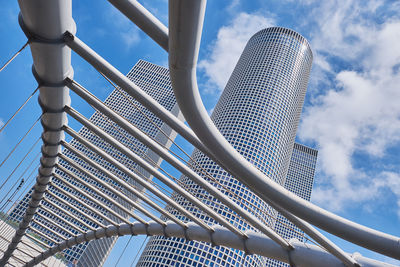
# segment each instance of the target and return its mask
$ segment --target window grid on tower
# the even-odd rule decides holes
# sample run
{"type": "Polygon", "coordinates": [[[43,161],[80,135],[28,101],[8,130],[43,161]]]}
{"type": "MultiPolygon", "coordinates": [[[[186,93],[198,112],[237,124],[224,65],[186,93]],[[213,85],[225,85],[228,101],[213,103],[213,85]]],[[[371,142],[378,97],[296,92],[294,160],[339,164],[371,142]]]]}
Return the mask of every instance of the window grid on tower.
{"type": "MultiPolygon", "coordinates": [[[[278,27],[273,27],[258,32],[250,39],[243,52],[211,117],[216,126],[231,145],[249,161],[271,179],[284,186],[286,178],[306,89],[312,58],[312,53],[307,41],[303,37],[291,30],[278,27]]],[[[216,266],[221,265],[221,259],[229,266],[265,266],[267,259],[254,255],[245,257],[241,251],[219,247],[212,248],[210,244],[192,241],[187,242],[183,239],[168,239],[164,237],[151,237],[139,261],[138,266],[191,266],[195,263],[210,266],[216,266]],[[203,252],[193,249],[200,244],[209,252],[203,256],[203,252]],[[184,260],[191,260],[190,264],[184,260]]],[[[268,205],[242,184],[232,177],[199,151],[195,150],[192,155],[193,160],[220,182],[240,197],[236,202],[245,209],[249,211],[266,224],[274,228],[275,220],[270,218],[279,215],[268,205]],[[253,207],[258,207],[261,211],[253,207]]],[[[217,200],[209,197],[205,191],[186,177],[182,175],[181,180],[196,197],[206,203],[238,228],[244,230],[253,228],[235,213],[217,200]]],[[[213,219],[206,216],[190,203],[176,194],[172,197],[184,207],[211,225],[216,223],[213,219]]],[[[206,180],[218,187],[208,176],[202,175],[206,180]]],[[[183,220],[187,220],[171,209],[170,211],[183,220]]],[[[192,167],[200,175],[201,167],[192,167]]]]}

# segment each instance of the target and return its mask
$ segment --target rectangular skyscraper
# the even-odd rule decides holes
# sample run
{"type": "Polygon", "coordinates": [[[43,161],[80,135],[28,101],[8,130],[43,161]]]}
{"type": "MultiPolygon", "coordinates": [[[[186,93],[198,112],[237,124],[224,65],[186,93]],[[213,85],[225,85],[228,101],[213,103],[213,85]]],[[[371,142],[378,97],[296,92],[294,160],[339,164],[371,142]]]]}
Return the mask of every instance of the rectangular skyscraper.
{"type": "MultiPolygon", "coordinates": [[[[121,90],[116,89],[105,99],[105,104],[121,115],[145,133],[166,147],[170,147],[172,143],[169,139],[174,140],[176,133],[134,99],[121,90]]],[[[182,118],[171,87],[168,69],[140,60],[126,76],[168,110],[178,117],[182,118]]],[[[105,238],[78,245],[63,252],[66,260],[81,266],[99,266],[103,264],[117,239],[118,238],[105,238]]],[[[162,160],[159,156],[128,134],[121,128],[96,111],[89,120],[95,124],[153,165],[159,166],[162,160]]],[[[79,228],[86,229],[99,226],[86,217],[84,217],[73,209],[50,195],[46,195],[46,199],[42,204],[45,208],[39,208],[38,213],[51,219],[72,233],[77,234],[77,230],[57,218],[45,210],[46,208],[75,223],[79,228]],[[54,207],[51,203],[55,203],[83,222],[81,223],[71,218],[54,207]]],[[[117,159],[134,172],[147,180],[151,178],[149,174],[124,155],[91,132],[91,131],[84,127],[78,133],[117,159]]],[[[72,139],[70,145],[122,179],[131,183],[138,189],[143,190],[123,173],[77,141],[72,139]]],[[[71,151],[64,149],[63,155],[77,162],[99,178],[107,182],[117,189],[124,190],[116,183],[112,181],[105,175],[88,164],[71,151]]],[[[51,185],[48,190],[56,196],[67,201],[74,206],[107,225],[109,223],[104,219],[99,217],[51,185]]],[[[106,216],[118,221],[116,217],[103,209],[103,204],[122,215],[124,215],[110,203],[103,203],[97,192],[88,190],[100,202],[90,203],[106,216]]],[[[16,221],[21,220],[31,195],[30,191],[11,213],[11,217],[16,221]]],[[[84,174],[71,167],[68,163],[61,160],[60,165],[89,183],[100,186],[84,174]]],[[[85,201],[90,202],[87,198],[83,197],[54,177],[53,182],[62,189],[85,201]]],[[[82,189],[87,190],[61,170],[57,169],[58,175],[82,189]]],[[[46,233],[55,240],[59,241],[60,237],[42,228],[38,224],[32,223],[34,227],[46,233]]],[[[128,208],[132,207],[111,193],[114,200],[128,208]]],[[[52,229],[53,225],[37,216],[37,220],[52,229]]],[[[135,200],[135,196],[124,191],[124,193],[135,200]]],[[[68,237],[68,233],[62,232],[58,234],[68,237]]],[[[51,240],[45,240],[52,244],[51,240]]]]}
{"type": "MultiPolygon", "coordinates": [[[[303,145],[296,143],[295,142],[284,187],[289,191],[306,200],[310,201],[313,184],[318,151],[303,145]]],[[[283,216],[279,213],[275,225],[275,231],[281,236],[287,240],[294,238],[300,241],[304,241],[304,233],[297,227],[283,216]]],[[[267,266],[289,266],[288,264],[277,261],[276,260],[268,259],[267,266]]]]}

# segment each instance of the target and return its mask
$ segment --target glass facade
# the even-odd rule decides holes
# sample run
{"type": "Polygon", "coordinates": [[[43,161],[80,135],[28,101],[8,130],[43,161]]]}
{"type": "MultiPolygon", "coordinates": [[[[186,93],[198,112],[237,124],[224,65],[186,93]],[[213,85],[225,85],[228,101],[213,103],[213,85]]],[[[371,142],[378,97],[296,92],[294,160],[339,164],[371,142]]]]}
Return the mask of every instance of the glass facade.
{"type": "MultiPolygon", "coordinates": [[[[172,143],[156,127],[160,127],[172,140],[176,137],[176,133],[153,114],[128,95],[122,96],[119,90],[115,90],[105,99],[105,104],[121,115],[144,132],[168,148],[172,143]],[[135,106],[139,107],[155,124],[151,123],[135,106]]],[[[167,109],[180,118],[182,118],[174,96],[170,82],[169,73],[167,69],[142,60],[140,60],[126,76],[167,109]]],[[[103,264],[117,239],[117,237],[96,240],[78,245],[63,252],[67,262],[75,263],[79,266],[99,266],[103,264]]],[[[162,160],[157,155],[98,112],[96,112],[91,116],[90,120],[133,151],[144,158],[148,157],[159,166],[162,160]]],[[[94,203],[74,190],[66,186],[54,177],[53,182],[67,192],[80,198],[85,202],[101,211],[105,215],[119,222],[116,218],[103,208],[104,204],[122,215],[119,210],[93,191],[72,179],[68,175],[57,169],[57,173],[66,180],[78,187],[85,190],[98,201],[94,203]]],[[[147,179],[151,179],[150,175],[121,153],[84,127],[78,133],[117,159],[134,172],[147,179]]],[[[46,201],[41,202],[47,207],[85,231],[89,230],[88,225],[95,228],[99,226],[48,194],[45,194],[47,198],[83,221],[86,225],[72,219],[56,209],[46,201]]],[[[77,149],[96,162],[124,180],[129,182],[141,190],[142,188],[116,168],[75,140],[71,140],[70,145],[77,149]]],[[[121,190],[127,195],[134,199],[135,197],[103,174],[89,165],[69,151],[64,149],[63,154],[77,162],[93,174],[112,185],[116,189],[121,190]]],[[[71,171],[87,182],[96,186],[115,200],[126,207],[131,208],[129,204],[124,202],[82,173],[76,170],[67,163],[60,159],[60,165],[71,171]]],[[[76,207],[88,215],[92,216],[105,225],[110,224],[77,202],[50,185],[49,191],[76,207]]],[[[31,190],[13,210],[10,215],[15,221],[20,221],[23,216],[31,195],[31,190]]],[[[73,234],[78,234],[77,230],[66,224],[39,207],[38,213],[46,216],[60,225],[73,234]]],[[[62,231],[54,225],[38,216],[34,216],[36,220],[66,237],[71,237],[69,233],[62,231]]],[[[33,227],[45,233],[57,242],[62,241],[60,237],[44,229],[36,223],[32,223],[33,227]]],[[[51,244],[52,240],[43,240],[51,244]]]]}
{"type": "MultiPolygon", "coordinates": [[[[306,200],[310,201],[313,184],[318,151],[295,142],[285,183],[285,188],[289,191],[306,200]]],[[[279,213],[277,219],[275,226],[275,231],[281,236],[287,240],[294,238],[300,241],[304,241],[304,233],[297,227],[283,216],[279,213]]],[[[267,266],[285,266],[289,267],[289,264],[283,263],[279,261],[268,259],[267,262],[267,266]]]]}
{"type": "MultiPolygon", "coordinates": [[[[294,31],[279,27],[272,27],[256,33],[248,42],[215,108],[211,117],[216,126],[233,147],[268,177],[283,186],[285,185],[295,140],[296,133],[305,96],[312,60],[312,53],[308,43],[304,38],[294,31]]],[[[220,247],[214,247],[210,244],[176,238],[151,237],[139,261],[138,266],[266,266],[268,259],[256,255],[246,256],[242,251],[220,247]]],[[[195,150],[192,155],[194,165],[193,169],[231,198],[270,227],[275,227],[277,212],[239,182],[199,151],[195,150]]],[[[214,209],[241,230],[253,229],[250,225],[192,181],[183,175],[180,180],[191,193],[214,209]]],[[[175,200],[198,217],[212,225],[216,222],[178,195],[172,195],[175,200]]],[[[184,220],[182,216],[170,208],[167,209],[184,220]]]]}

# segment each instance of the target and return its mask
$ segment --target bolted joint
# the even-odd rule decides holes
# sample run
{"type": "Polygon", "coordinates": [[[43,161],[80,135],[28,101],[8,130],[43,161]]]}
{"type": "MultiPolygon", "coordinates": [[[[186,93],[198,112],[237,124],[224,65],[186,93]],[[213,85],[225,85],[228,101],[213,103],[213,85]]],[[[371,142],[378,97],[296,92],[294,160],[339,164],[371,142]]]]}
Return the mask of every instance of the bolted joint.
{"type": "Polygon", "coordinates": [[[70,42],[74,41],[74,36],[71,32],[67,31],[63,34],[63,41],[68,44],[70,42]]]}
{"type": "Polygon", "coordinates": [[[29,43],[35,43],[54,44],[61,44],[65,43],[64,39],[62,38],[51,39],[45,38],[36,34],[29,30],[23,20],[21,12],[20,12],[18,16],[18,22],[22,30],[28,39],[29,41],[29,43]]]}
{"type": "Polygon", "coordinates": [[[245,254],[245,256],[251,255],[254,253],[250,252],[250,251],[247,246],[247,241],[249,238],[247,234],[244,234],[242,237],[243,246],[243,250],[245,254]]]}
{"type": "MultiPolygon", "coordinates": [[[[43,127],[45,132],[58,132],[63,131],[63,126],[68,124],[67,114],[64,111],[64,106],[62,109],[55,112],[52,112],[46,111],[42,114],[41,119],[41,123],[43,127]]],[[[58,140],[49,140],[46,138],[49,142],[53,143],[60,142],[60,137],[64,137],[55,135],[53,139],[59,138],[58,140]]],[[[49,137],[46,134],[45,137],[49,137]]]]}

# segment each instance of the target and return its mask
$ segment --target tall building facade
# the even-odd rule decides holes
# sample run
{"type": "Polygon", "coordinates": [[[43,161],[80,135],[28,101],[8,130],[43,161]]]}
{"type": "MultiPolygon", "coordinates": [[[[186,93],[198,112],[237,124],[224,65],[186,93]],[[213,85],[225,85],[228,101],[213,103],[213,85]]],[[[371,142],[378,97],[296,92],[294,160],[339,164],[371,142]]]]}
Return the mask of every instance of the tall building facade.
{"type": "MultiPolygon", "coordinates": [[[[310,201],[317,159],[318,151],[303,145],[295,143],[293,149],[288,171],[284,187],[289,191],[306,200],[310,201]]],[[[274,229],[278,234],[287,240],[294,238],[300,241],[304,241],[304,234],[301,230],[282,215],[278,214],[274,229]]],[[[276,260],[268,259],[266,266],[289,267],[289,265],[285,263],[276,260]]]]}
{"type": "MultiPolygon", "coordinates": [[[[307,86],[312,60],[312,53],[307,40],[293,30],[277,27],[272,27],[256,33],[248,42],[213,112],[211,118],[218,129],[237,151],[268,177],[283,186],[285,185],[296,134],[307,86]]],[[[175,238],[153,237],[149,241],[139,261],[138,266],[266,266],[268,259],[256,255],[246,256],[242,251],[221,247],[214,247],[206,243],[175,238]]],[[[227,195],[270,227],[275,228],[277,212],[239,182],[199,151],[195,150],[192,155],[193,169],[221,190],[227,195]]],[[[181,180],[190,192],[216,210],[239,229],[254,229],[246,222],[186,177],[182,175],[181,180]]],[[[180,196],[173,195],[174,199],[191,212],[211,224],[216,222],[208,217],[180,196]]],[[[178,217],[183,217],[171,210],[178,217]]]]}
{"type": "MultiPolygon", "coordinates": [[[[104,103],[124,117],[134,125],[166,147],[170,147],[177,133],[131,97],[120,90],[115,89],[107,98],[104,103]],[[159,128],[166,134],[160,133],[159,128]],[[151,118],[151,122],[146,118],[151,118]]],[[[157,101],[165,108],[182,119],[182,116],[177,105],[172,89],[168,69],[141,60],[128,72],[127,77],[157,101]]],[[[81,266],[101,266],[104,262],[116,241],[117,237],[96,240],[78,245],[64,251],[65,261],[81,266]]],[[[90,120],[133,151],[151,163],[160,166],[161,158],[127,133],[121,128],[96,111],[91,117],[90,120]]],[[[137,174],[146,179],[151,179],[151,175],[124,155],[91,132],[86,127],[82,127],[78,133],[111,155],[137,174]]],[[[68,187],[56,178],[53,178],[53,182],[67,192],[84,200],[107,216],[118,222],[117,218],[107,212],[102,206],[106,205],[115,211],[119,211],[110,203],[103,203],[104,199],[95,192],[78,183],[63,172],[57,169],[56,171],[61,177],[88,192],[99,201],[94,203],[68,187]]],[[[144,190],[123,173],[84,146],[73,138],[69,144],[119,177],[135,186],[140,190],[144,190]]],[[[63,154],[81,165],[99,178],[110,183],[117,189],[124,190],[101,172],[93,168],[70,151],[64,149],[63,154]]],[[[85,209],[82,205],[50,185],[49,191],[72,204],[105,225],[109,223],[89,210],[85,209]]],[[[23,216],[31,195],[31,190],[9,215],[14,221],[20,221],[23,216]]],[[[86,224],[95,228],[100,227],[47,193],[46,198],[67,210],[86,224]]],[[[47,217],[74,234],[79,234],[75,229],[41,208],[37,212],[47,217]]],[[[60,160],[60,165],[71,171],[88,183],[99,186],[98,184],[82,173],[76,170],[66,162],[60,160]]],[[[43,200],[43,205],[85,230],[90,230],[86,225],[72,219],[60,212],[47,202],[43,200]]],[[[52,224],[38,216],[34,216],[37,221],[69,238],[69,233],[61,231],[52,224]]],[[[38,223],[32,223],[33,227],[45,233],[56,241],[61,241],[60,237],[44,229],[38,223]]],[[[115,200],[126,207],[131,208],[130,205],[121,200],[115,195],[103,190],[115,200]]],[[[125,191],[123,192],[133,199],[137,197],[125,191]]],[[[43,240],[51,244],[52,240],[43,240]]]]}

